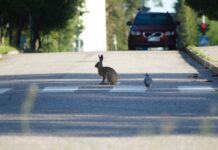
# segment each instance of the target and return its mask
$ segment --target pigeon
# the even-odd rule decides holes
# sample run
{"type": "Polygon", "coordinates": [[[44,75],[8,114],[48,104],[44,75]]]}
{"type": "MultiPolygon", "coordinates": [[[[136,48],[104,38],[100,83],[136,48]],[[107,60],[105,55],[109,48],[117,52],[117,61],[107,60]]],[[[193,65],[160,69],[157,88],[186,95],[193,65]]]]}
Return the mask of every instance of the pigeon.
{"type": "Polygon", "coordinates": [[[146,87],[147,88],[151,87],[152,82],[152,78],[148,75],[150,74],[145,74],[144,83],[144,84],[146,87]]]}

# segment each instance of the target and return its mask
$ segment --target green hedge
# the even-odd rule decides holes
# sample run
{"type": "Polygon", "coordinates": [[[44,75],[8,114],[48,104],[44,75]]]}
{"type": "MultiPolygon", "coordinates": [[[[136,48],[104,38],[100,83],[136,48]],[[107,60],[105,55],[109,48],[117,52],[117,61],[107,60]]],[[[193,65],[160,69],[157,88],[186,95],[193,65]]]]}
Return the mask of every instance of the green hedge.
{"type": "Polygon", "coordinates": [[[0,45],[0,54],[4,54],[8,52],[16,49],[16,48],[4,45],[0,45]]]}

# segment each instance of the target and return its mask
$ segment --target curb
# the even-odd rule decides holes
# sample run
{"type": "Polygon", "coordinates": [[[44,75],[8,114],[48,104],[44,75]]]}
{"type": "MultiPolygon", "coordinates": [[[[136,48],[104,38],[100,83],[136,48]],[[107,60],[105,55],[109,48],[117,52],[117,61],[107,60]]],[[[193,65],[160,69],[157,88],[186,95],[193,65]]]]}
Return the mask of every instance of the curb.
{"type": "Polygon", "coordinates": [[[202,58],[196,54],[191,51],[192,50],[186,49],[186,52],[193,58],[198,62],[204,66],[206,68],[210,70],[217,75],[218,75],[218,66],[217,66],[213,63],[203,58],[202,58]]]}

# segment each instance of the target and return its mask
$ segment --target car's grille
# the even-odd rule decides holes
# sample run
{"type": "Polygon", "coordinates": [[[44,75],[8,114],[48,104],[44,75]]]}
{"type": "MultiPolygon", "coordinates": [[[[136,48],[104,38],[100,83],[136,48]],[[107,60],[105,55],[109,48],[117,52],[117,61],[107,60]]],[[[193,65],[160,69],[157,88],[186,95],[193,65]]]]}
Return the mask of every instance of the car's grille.
{"type": "Polygon", "coordinates": [[[149,37],[162,37],[163,35],[163,33],[161,32],[143,32],[143,36],[148,38],[149,37]]]}

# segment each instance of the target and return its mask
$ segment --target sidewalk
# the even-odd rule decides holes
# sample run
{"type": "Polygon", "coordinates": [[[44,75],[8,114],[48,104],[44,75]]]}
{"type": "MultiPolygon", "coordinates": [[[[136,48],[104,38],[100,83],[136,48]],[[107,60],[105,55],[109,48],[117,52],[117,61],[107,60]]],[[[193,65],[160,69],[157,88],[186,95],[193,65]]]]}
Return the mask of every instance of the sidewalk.
{"type": "Polygon", "coordinates": [[[189,47],[187,50],[188,53],[195,59],[200,63],[205,66],[205,67],[209,69],[217,75],[218,75],[218,46],[209,46],[205,47],[189,47]]]}
{"type": "Polygon", "coordinates": [[[165,136],[131,137],[113,137],[107,138],[103,137],[99,138],[95,137],[59,137],[37,136],[0,136],[0,150],[41,150],[213,150],[217,149],[218,145],[217,141],[218,139],[217,137],[209,136],[189,136],[181,135],[169,136],[165,135],[165,136]]]}

